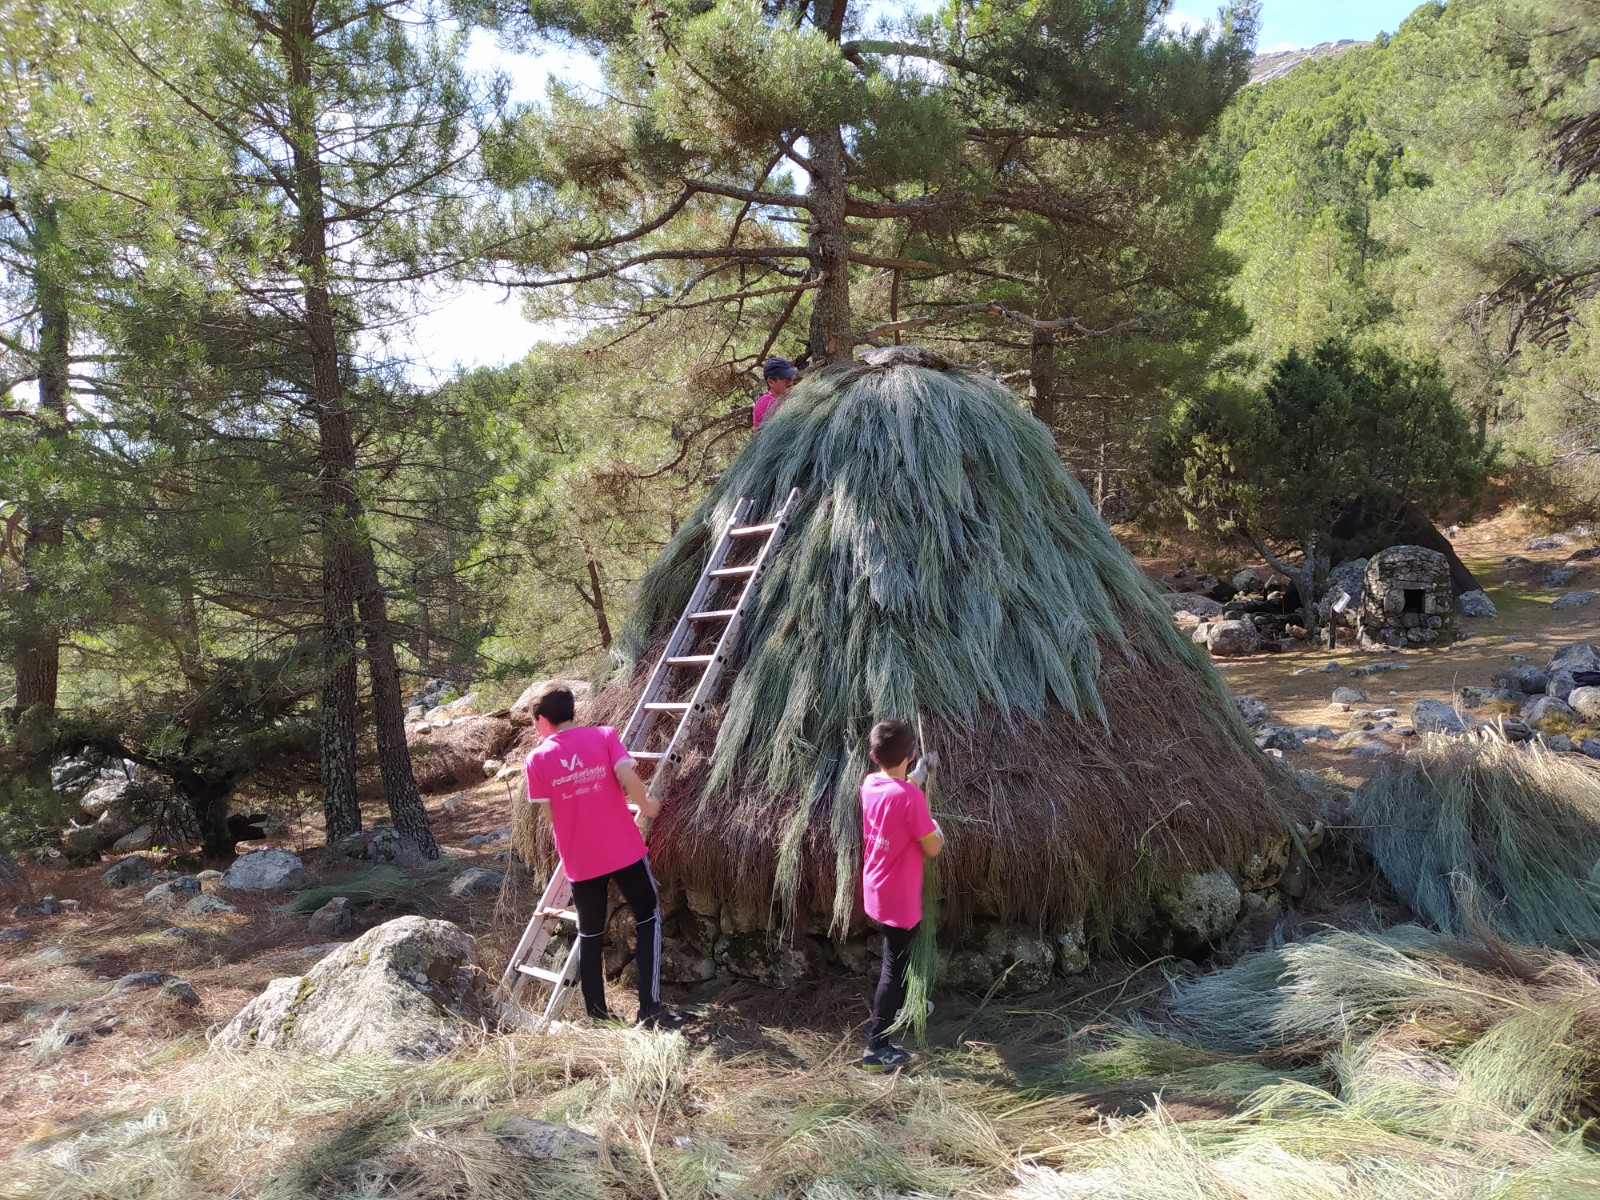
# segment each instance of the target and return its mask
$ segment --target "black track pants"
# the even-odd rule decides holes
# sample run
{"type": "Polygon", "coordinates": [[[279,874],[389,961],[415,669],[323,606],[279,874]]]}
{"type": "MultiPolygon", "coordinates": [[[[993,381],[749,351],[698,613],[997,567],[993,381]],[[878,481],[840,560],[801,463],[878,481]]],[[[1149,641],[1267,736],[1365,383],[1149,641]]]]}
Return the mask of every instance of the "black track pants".
{"type": "Polygon", "coordinates": [[[868,1031],[868,1051],[876,1051],[888,1043],[886,1031],[894,1022],[899,1011],[904,1004],[911,946],[918,928],[905,929],[884,925],[882,964],[868,1031]]]}
{"type": "Polygon", "coordinates": [[[570,883],[578,919],[580,987],[590,1017],[607,1016],[604,982],[603,950],[610,882],[614,879],[634,914],[637,934],[636,968],[641,1015],[655,1010],[660,1004],[659,966],[661,946],[661,924],[657,890],[646,858],[606,875],[570,883]]]}

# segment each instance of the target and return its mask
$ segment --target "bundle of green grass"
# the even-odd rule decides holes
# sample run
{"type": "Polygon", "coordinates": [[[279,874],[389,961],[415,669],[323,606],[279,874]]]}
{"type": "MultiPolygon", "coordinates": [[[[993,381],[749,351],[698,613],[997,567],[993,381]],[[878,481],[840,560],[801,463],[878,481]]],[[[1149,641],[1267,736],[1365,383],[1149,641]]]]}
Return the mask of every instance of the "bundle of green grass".
{"type": "Polygon", "coordinates": [[[765,574],[726,674],[725,694],[700,728],[652,833],[652,863],[666,882],[717,902],[770,912],[774,929],[845,932],[859,916],[860,792],[871,725],[887,717],[919,722],[940,763],[931,802],[948,838],[939,866],[939,919],[958,936],[977,918],[1063,931],[1082,921],[1102,935],[1149,908],[1151,894],[1192,872],[1239,867],[1264,846],[1287,838],[1294,788],[1255,747],[1208,658],[1180,633],[1162,601],[1059,462],[1049,433],[994,379],[913,347],[898,352],[816,372],[792,391],[641,580],[615,675],[589,708],[586,719],[623,725],[739,498],[752,498],[756,517],[777,511],[793,487],[804,489],[786,539],[765,574]]]}
{"type": "Polygon", "coordinates": [[[1431,737],[1403,762],[1382,770],[1352,795],[1351,816],[1381,872],[1413,911],[1446,933],[1464,934],[1482,924],[1514,942],[1570,948],[1600,946],[1600,772],[1587,760],[1488,737],[1465,739],[1431,737]]]}

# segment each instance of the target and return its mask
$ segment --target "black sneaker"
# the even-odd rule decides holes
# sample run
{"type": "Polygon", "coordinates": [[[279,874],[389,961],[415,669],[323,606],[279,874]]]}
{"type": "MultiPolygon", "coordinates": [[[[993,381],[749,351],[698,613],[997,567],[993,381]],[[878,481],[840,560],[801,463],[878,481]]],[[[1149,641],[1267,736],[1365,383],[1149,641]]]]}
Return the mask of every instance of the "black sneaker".
{"type": "Polygon", "coordinates": [[[665,1031],[680,1030],[689,1023],[691,1018],[665,1006],[661,1006],[648,1013],[639,1014],[638,1023],[642,1028],[665,1031]]]}
{"type": "Polygon", "coordinates": [[[917,1056],[901,1047],[890,1044],[875,1050],[869,1049],[863,1055],[860,1066],[865,1071],[876,1073],[898,1070],[909,1066],[917,1056]]]}

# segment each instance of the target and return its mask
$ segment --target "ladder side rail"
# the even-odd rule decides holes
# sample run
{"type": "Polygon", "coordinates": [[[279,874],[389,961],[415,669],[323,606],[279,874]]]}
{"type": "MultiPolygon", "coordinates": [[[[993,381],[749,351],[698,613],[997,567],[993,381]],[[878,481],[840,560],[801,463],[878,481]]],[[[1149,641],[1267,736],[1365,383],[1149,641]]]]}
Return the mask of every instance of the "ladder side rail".
{"type": "Polygon", "coordinates": [[[548,942],[551,931],[547,929],[550,920],[541,915],[546,909],[566,906],[571,900],[570,882],[567,878],[563,865],[558,861],[517,946],[510,957],[500,985],[503,990],[513,988],[521,977],[517,973],[517,968],[541,951],[548,942]],[[541,932],[546,934],[542,944],[535,946],[541,932]]]}
{"type": "Polygon", "coordinates": [[[734,542],[731,532],[747,518],[752,502],[747,498],[740,501],[724,529],[653,669],[639,700],[622,733],[621,740],[625,748],[631,751],[641,747],[636,744],[648,731],[652,716],[643,706],[653,701],[671,669],[666,661],[680,650],[692,625],[688,615],[699,610],[714,584],[709,571],[720,568],[728,555],[734,542]]]}
{"type": "Polygon", "coordinates": [[[668,780],[677,765],[678,745],[703,715],[705,707],[725,669],[728,654],[736,643],[750,601],[785,534],[802,489],[796,488],[791,491],[754,563],[755,569],[747,579],[738,600],[713,653],[713,660],[704,671],[652,776],[647,790],[652,796],[668,780]]]}

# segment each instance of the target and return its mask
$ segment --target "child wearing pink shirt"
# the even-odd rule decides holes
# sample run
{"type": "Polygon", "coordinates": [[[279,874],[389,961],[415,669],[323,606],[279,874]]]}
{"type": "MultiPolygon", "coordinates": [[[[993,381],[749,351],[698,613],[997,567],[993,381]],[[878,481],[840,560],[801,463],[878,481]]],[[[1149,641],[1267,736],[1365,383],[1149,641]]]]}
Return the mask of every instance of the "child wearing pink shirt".
{"type": "Polygon", "coordinates": [[[907,1065],[915,1056],[889,1041],[887,1033],[904,1001],[911,945],[922,917],[923,860],[939,855],[944,836],[930,814],[924,791],[906,777],[916,747],[913,732],[905,722],[885,719],[872,728],[869,744],[871,759],[880,769],[866,777],[861,788],[863,831],[863,892],[867,915],[883,927],[882,963],[861,1067],[870,1071],[892,1070],[907,1065]]]}
{"type": "Polygon", "coordinates": [[[590,1018],[611,1021],[604,990],[603,937],[607,916],[610,883],[614,879],[635,916],[639,1024],[653,1028],[679,1028],[685,1018],[662,1005],[660,991],[661,919],[656,886],[649,868],[647,848],[628,805],[630,800],[644,817],[654,818],[661,803],[649,794],[632,759],[613,728],[575,725],[575,699],[566,688],[553,688],[540,697],[533,713],[541,740],[527,758],[528,803],[548,803],[556,847],[571,884],[579,937],[579,983],[590,1018]]]}

